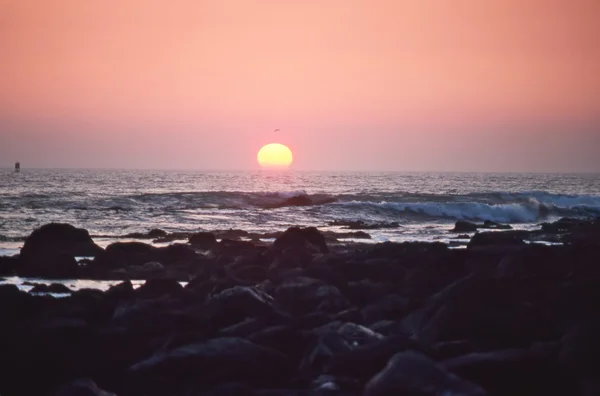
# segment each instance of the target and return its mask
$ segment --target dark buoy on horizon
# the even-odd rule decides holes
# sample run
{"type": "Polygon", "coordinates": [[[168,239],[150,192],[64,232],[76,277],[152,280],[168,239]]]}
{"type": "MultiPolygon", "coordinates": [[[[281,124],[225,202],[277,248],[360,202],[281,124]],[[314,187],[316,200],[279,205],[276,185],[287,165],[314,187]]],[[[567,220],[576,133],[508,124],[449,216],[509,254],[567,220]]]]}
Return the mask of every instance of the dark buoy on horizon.
{"type": "Polygon", "coordinates": [[[15,172],[18,173],[20,172],[20,163],[17,161],[15,164],[15,172]]]}

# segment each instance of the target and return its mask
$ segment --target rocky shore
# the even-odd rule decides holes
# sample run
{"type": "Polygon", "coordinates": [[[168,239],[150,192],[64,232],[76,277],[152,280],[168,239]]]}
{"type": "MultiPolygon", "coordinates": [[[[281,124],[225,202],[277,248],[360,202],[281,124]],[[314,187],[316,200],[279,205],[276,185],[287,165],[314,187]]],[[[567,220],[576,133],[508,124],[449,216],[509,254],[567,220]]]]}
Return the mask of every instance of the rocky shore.
{"type": "MultiPolygon", "coordinates": [[[[322,233],[314,228],[292,228],[274,235],[272,243],[240,231],[170,235],[158,229],[148,232],[147,239],[187,239],[187,243],[158,247],[139,242],[116,242],[103,249],[95,244],[87,231],[64,224],[48,224],[30,234],[18,256],[0,258],[0,276],[124,280],[105,292],[88,288],[74,292],[59,285],[37,285],[29,294],[12,285],[0,285],[0,395],[164,396],[223,395],[275,396],[300,395],[380,396],[387,395],[597,395],[600,391],[600,220],[562,219],[533,231],[510,230],[508,225],[458,222],[453,232],[469,238],[465,249],[453,249],[443,243],[338,243],[334,235],[322,233]],[[146,279],[145,284],[135,290],[128,279],[146,279]],[[56,298],[46,293],[63,293],[70,297],[56,298]]],[[[357,222],[347,225],[354,238],[367,238],[368,225],[357,222]]]]}

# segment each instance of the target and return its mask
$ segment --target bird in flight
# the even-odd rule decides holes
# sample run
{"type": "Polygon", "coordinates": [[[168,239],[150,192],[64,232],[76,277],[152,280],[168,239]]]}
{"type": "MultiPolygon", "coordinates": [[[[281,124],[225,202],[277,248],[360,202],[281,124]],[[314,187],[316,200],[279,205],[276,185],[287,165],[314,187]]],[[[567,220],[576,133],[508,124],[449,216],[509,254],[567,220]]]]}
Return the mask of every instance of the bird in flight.
{"type": "Polygon", "coordinates": [[[280,129],[275,129],[274,132],[276,132],[280,131],[280,129]]]}

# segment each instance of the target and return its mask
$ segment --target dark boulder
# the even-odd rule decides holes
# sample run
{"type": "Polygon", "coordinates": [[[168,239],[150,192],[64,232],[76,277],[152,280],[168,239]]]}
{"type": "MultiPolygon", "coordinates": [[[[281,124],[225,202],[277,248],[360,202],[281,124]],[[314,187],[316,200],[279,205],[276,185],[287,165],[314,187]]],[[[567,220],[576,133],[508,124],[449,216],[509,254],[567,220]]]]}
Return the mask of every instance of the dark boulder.
{"type": "Polygon", "coordinates": [[[79,267],[76,260],[72,255],[65,253],[53,251],[48,251],[43,254],[40,254],[23,259],[17,270],[17,275],[27,277],[40,277],[52,279],[62,279],[77,278],[79,267]]]}
{"type": "Polygon", "coordinates": [[[304,352],[310,345],[311,342],[308,336],[296,328],[284,324],[267,327],[252,334],[248,338],[248,340],[256,344],[276,350],[283,353],[287,356],[299,360],[304,352]]]}
{"type": "Polygon", "coordinates": [[[447,360],[442,362],[441,366],[464,379],[475,382],[487,390],[490,394],[499,395],[552,395],[556,396],[569,394],[573,394],[574,384],[560,368],[557,361],[559,343],[534,344],[530,349],[512,349],[473,353],[447,360]]]}
{"type": "Polygon", "coordinates": [[[328,368],[336,355],[347,353],[351,351],[352,347],[344,337],[335,330],[336,324],[332,323],[328,328],[312,331],[317,336],[316,341],[307,351],[301,362],[300,369],[301,374],[306,377],[312,377],[324,372],[328,372],[328,368]]]}
{"type": "Polygon", "coordinates": [[[419,339],[429,343],[466,339],[482,342],[498,348],[507,347],[521,347],[535,341],[541,341],[555,338],[558,332],[552,310],[546,308],[543,298],[557,292],[551,285],[524,283],[516,284],[502,280],[481,278],[471,275],[452,284],[427,300],[423,307],[412,312],[402,320],[405,328],[418,335],[419,339]]]}
{"type": "Polygon", "coordinates": [[[392,291],[393,285],[386,283],[373,281],[373,280],[367,278],[359,281],[349,282],[344,293],[351,304],[357,305],[362,307],[369,304],[374,303],[379,300],[392,291]]]}
{"type": "Polygon", "coordinates": [[[575,269],[574,262],[575,257],[569,254],[561,247],[553,247],[537,244],[531,244],[509,253],[499,262],[496,268],[495,275],[500,278],[517,279],[529,279],[542,277],[548,279],[562,280],[567,278],[568,274],[575,269]]]}
{"type": "Polygon", "coordinates": [[[464,251],[449,251],[438,254],[429,260],[423,260],[423,262],[407,271],[403,284],[405,293],[413,297],[424,297],[432,295],[455,281],[469,274],[470,270],[463,255],[464,251]]]}
{"type": "Polygon", "coordinates": [[[122,236],[122,238],[143,239],[151,239],[166,238],[168,234],[164,230],[158,229],[153,229],[146,233],[138,233],[140,232],[130,233],[122,236]]]}
{"type": "Polygon", "coordinates": [[[68,287],[63,284],[53,283],[49,285],[41,284],[37,284],[28,292],[33,293],[43,293],[64,294],[69,294],[73,292],[68,287]]]}
{"type": "Polygon", "coordinates": [[[562,339],[562,345],[559,356],[559,362],[562,369],[573,377],[578,384],[582,395],[596,395],[600,387],[600,340],[597,335],[600,330],[600,321],[596,320],[580,323],[571,327],[562,339]]]}
{"type": "Polygon", "coordinates": [[[232,240],[228,239],[222,239],[218,246],[220,253],[229,256],[234,256],[247,255],[251,253],[255,252],[256,247],[254,243],[249,241],[232,240]]]}
{"type": "Polygon", "coordinates": [[[273,298],[269,295],[253,287],[236,286],[224,290],[211,296],[205,304],[197,307],[197,314],[212,326],[218,329],[238,323],[249,317],[269,317],[274,313],[273,306],[273,298]]]}
{"type": "Polygon", "coordinates": [[[21,262],[17,270],[18,276],[34,276],[50,278],[68,278],[77,277],[78,266],[74,256],[97,256],[103,253],[102,249],[93,242],[87,230],[76,228],[72,225],[59,223],[51,223],[34,230],[26,240],[20,254],[21,262]]]}
{"type": "Polygon", "coordinates": [[[129,299],[135,297],[135,290],[132,285],[131,281],[127,280],[116,285],[110,287],[104,294],[107,298],[112,299],[117,301],[129,299]]]}
{"type": "MultiPolygon", "coordinates": [[[[338,351],[331,357],[329,364],[326,369],[326,373],[347,377],[352,377],[360,380],[366,382],[378,372],[384,368],[386,364],[393,355],[399,352],[407,350],[412,350],[419,351],[424,353],[428,352],[427,348],[418,342],[403,335],[394,335],[380,338],[380,334],[373,332],[373,336],[363,337],[366,342],[354,344],[353,339],[346,339],[347,335],[342,337],[346,342],[351,341],[350,348],[338,351]]],[[[343,331],[341,326],[338,332],[343,331]]]]}
{"type": "Polygon", "coordinates": [[[15,274],[20,265],[21,261],[20,257],[16,256],[0,256],[0,275],[11,275],[15,274]]]}
{"type": "Polygon", "coordinates": [[[354,220],[348,221],[340,220],[336,220],[332,222],[329,222],[328,225],[333,226],[341,226],[342,229],[358,230],[362,230],[366,229],[371,230],[378,229],[395,228],[399,228],[400,226],[398,222],[392,222],[368,223],[361,220],[354,220]]]}
{"type": "Polygon", "coordinates": [[[217,240],[214,234],[210,232],[197,232],[190,236],[188,241],[193,247],[205,250],[209,250],[213,248],[217,245],[217,240]]]}
{"type": "Polygon", "coordinates": [[[259,283],[267,279],[267,270],[264,266],[254,265],[245,266],[237,267],[232,271],[235,277],[242,282],[255,283],[253,284],[259,283]]]}
{"type": "Polygon", "coordinates": [[[579,248],[592,247],[597,249],[600,248],[600,218],[596,218],[594,221],[587,221],[572,228],[570,233],[569,233],[562,238],[563,242],[570,244],[579,248]]]}
{"type": "Polygon", "coordinates": [[[223,328],[218,332],[219,336],[224,337],[235,337],[248,338],[248,336],[254,333],[259,332],[263,329],[270,324],[274,324],[278,323],[274,320],[270,320],[263,318],[258,318],[250,317],[232,325],[223,328]]]}
{"type": "Polygon", "coordinates": [[[188,246],[184,244],[172,244],[165,247],[158,248],[156,251],[157,256],[155,261],[157,261],[164,265],[172,265],[181,263],[185,263],[189,262],[193,260],[197,257],[196,253],[193,249],[188,246]]]}
{"type": "Polygon", "coordinates": [[[320,280],[303,277],[289,279],[284,281],[276,288],[275,295],[277,303],[289,312],[296,315],[316,311],[334,313],[339,312],[349,307],[348,302],[339,289],[320,280]]]}
{"type": "Polygon", "coordinates": [[[216,338],[203,342],[184,345],[167,351],[161,351],[150,357],[131,366],[129,371],[137,375],[144,375],[145,380],[150,387],[156,381],[169,381],[175,385],[182,380],[191,381],[197,381],[203,384],[211,384],[229,381],[242,381],[250,383],[265,383],[271,385],[276,384],[288,370],[288,360],[283,354],[240,338],[216,338]]]}
{"type": "Polygon", "coordinates": [[[455,224],[454,228],[450,232],[461,233],[472,232],[476,232],[478,227],[477,224],[470,222],[462,220],[458,220],[455,224]]]}
{"type": "Polygon", "coordinates": [[[442,395],[479,396],[487,395],[485,391],[477,385],[463,380],[440,367],[433,360],[422,354],[409,351],[399,353],[392,357],[384,369],[369,381],[365,389],[364,396],[406,395],[433,396],[442,395]]]}
{"type": "Polygon", "coordinates": [[[301,228],[297,227],[292,227],[288,229],[279,237],[274,241],[273,246],[277,249],[283,250],[288,249],[296,249],[309,251],[311,253],[328,253],[329,251],[324,236],[314,227],[301,228]]]}
{"type": "Polygon", "coordinates": [[[353,258],[337,267],[338,271],[345,276],[348,281],[361,281],[367,279],[376,282],[387,282],[398,283],[403,281],[406,272],[406,268],[399,264],[397,259],[383,257],[379,258],[371,258],[367,259],[353,258]]]}
{"type": "Polygon", "coordinates": [[[75,227],[69,224],[57,223],[49,223],[33,231],[31,235],[27,238],[21,251],[21,257],[27,261],[35,259],[39,256],[43,257],[50,252],[57,252],[73,256],[96,256],[104,251],[100,247],[93,242],[87,230],[75,227]]]}
{"type": "Polygon", "coordinates": [[[586,220],[570,218],[563,218],[551,223],[542,223],[541,227],[541,231],[547,233],[559,233],[571,231],[575,228],[582,225],[587,223],[586,220]]]}
{"type": "Polygon", "coordinates": [[[94,265],[103,268],[118,268],[132,266],[141,267],[145,264],[151,262],[158,262],[164,266],[190,262],[197,257],[193,249],[184,244],[174,244],[164,247],[157,248],[151,245],[139,242],[116,242],[107,246],[105,253],[94,260],[94,265]]]}
{"type": "Polygon", "coordinates": [[[62,387],[55,393],[55,396],[116,396],[115,394],[104,390],[100,389],[95,382],[89,379],[78,379],[69,384],[62,387]]]}
{"type": "Polygon", "coordinates": [[[94,260],[96,265],[112,268],[126,267],[131,265],[136,266],[140,266],[148,262],[155,261],[154,259],[157,248],[151,245],[139,242],[116,242],[107,246],[104,254],[94,260]]]}
{"type": "Polygon", "coordinates": [[[135,291],[140,297],[154,297],[163,295],[168,294],[173,294],[181,292],[183,290],[183,286],[177,281],[172,279],[149,279],[135,291]]]}
{"type": "Polygon", "coordinates": [[[411,307],[410,299],[394,294],[389,294],[373,304],[364,307],[361,311],[363,317],[366,324],[371,324],[379,321],[388,319],[393,320],[398,320],[408,313],[411,307]]]}
{"type": "Polygon", "coordinates": [[[337,332],[341,335],[354,346],[358,346],[363,345],[370,344],[380,340],[384,338],[384,336],[368,328],[351,322],[348,322],[341,325],[337,332]]]}
{"type": "Polygon", "coordinates": [[[479,225],[478,228],[485,229],[506,230],[511,230],[512,228],[511,226],[507,224],[503,224],[488,220],[485,220],[483,224],[484,225],[479,225]]]}
{"type": "Polygon", "coordinates": [[[505,249],[508,248],[526,245],[523,239],[527,236],[527,232],[515,231],[506,231],[502,232],[498,231],[499,232],[478,232],[473,236],[467,245],[467,249],[490,248],[488,247],[505,249]]]}

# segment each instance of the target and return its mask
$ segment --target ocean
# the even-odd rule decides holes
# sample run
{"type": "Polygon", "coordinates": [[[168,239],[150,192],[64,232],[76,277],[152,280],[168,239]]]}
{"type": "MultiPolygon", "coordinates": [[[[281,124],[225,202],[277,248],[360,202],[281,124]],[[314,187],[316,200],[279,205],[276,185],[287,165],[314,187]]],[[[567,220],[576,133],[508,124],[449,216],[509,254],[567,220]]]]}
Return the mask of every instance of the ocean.
{"type": "Polygon", "coordinates": [[[267,232],[283,230],[293,225],[314,226],[324,230],[341,231],[339,222],[362,221],[369,224],[398,223],[392,227],[367,229],[372,242],[391,241],[449,241],[456,236],[448,232],[459,219],[480,222],[487,220],[509,224],[518,229],[532,228],[543,222],[565,217],[587,217],[600,215],[600,174],[468,173],[337,172],[281,171],[227,172],[126,170],[46,170],[24,169],[19,174],[4,168],[0,173],[0,255],[15,254],[33,229],[49,222],[63,222],[87,229],[98,243],[105,246],[117,236],[159,228],[169,232],[185,231],[241,229],[252,232],[267,232]],[[315,204],[308,206],[295,206],[309,201],[315,204]]]}

